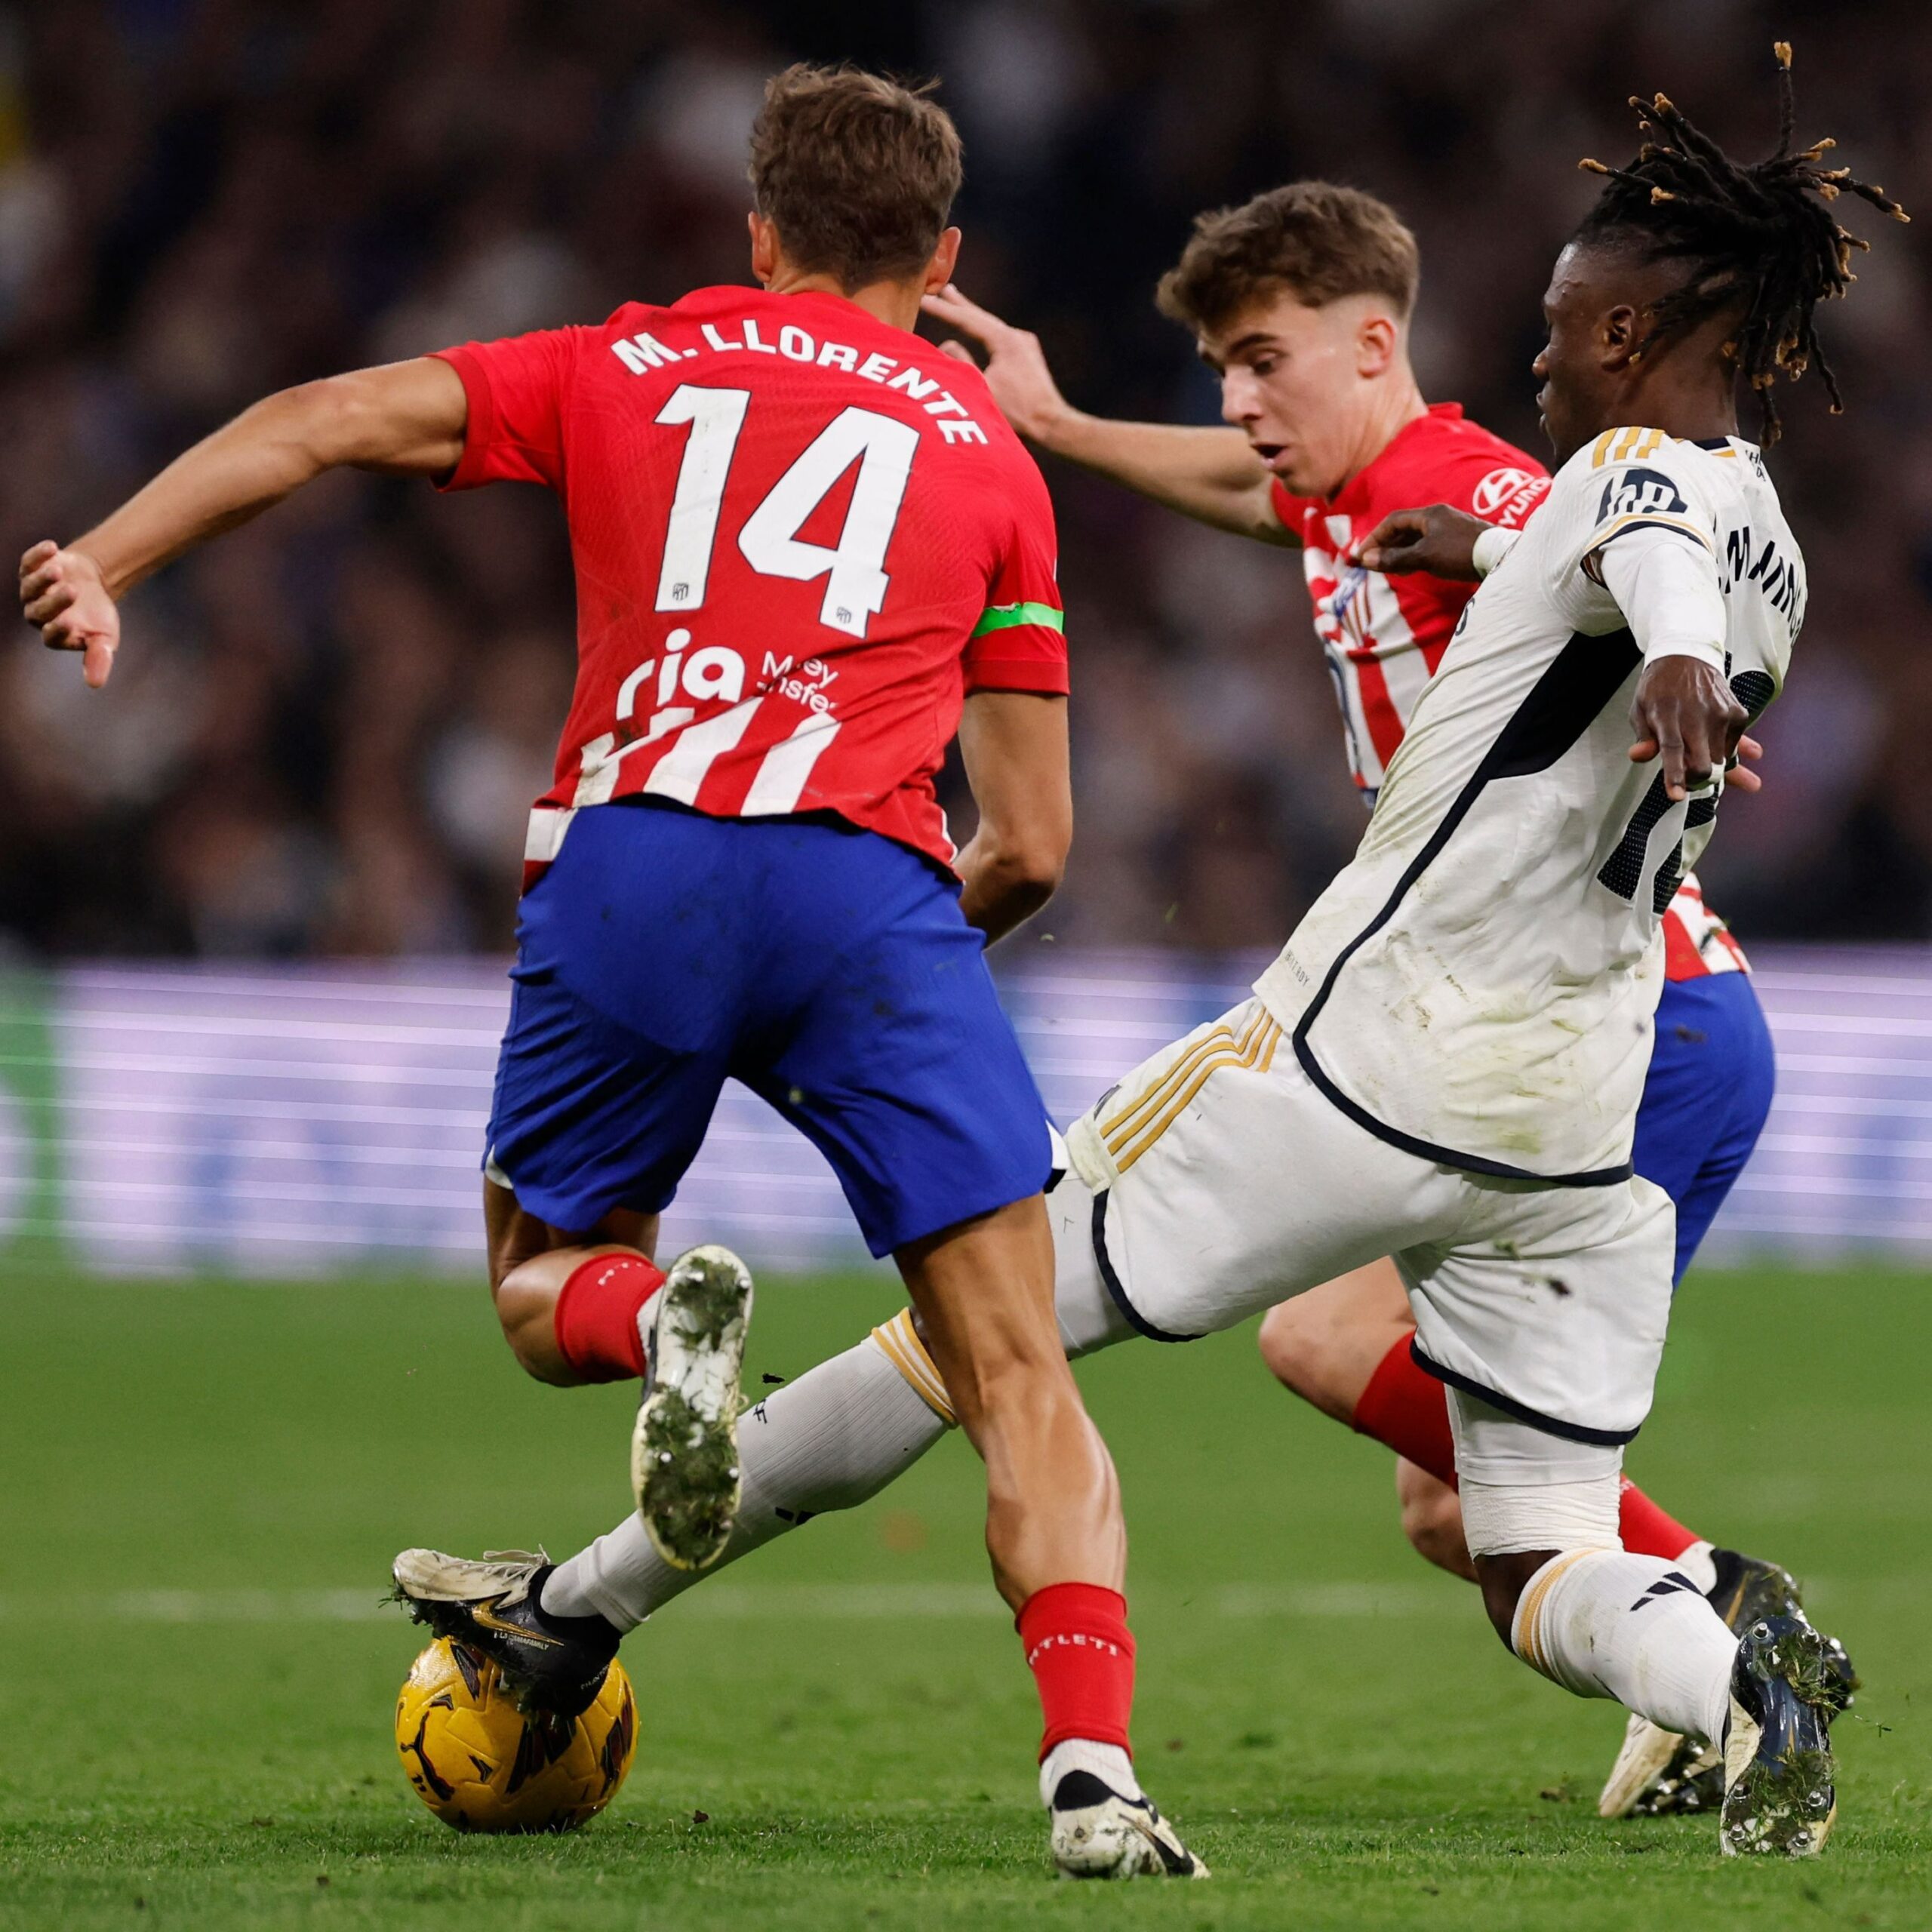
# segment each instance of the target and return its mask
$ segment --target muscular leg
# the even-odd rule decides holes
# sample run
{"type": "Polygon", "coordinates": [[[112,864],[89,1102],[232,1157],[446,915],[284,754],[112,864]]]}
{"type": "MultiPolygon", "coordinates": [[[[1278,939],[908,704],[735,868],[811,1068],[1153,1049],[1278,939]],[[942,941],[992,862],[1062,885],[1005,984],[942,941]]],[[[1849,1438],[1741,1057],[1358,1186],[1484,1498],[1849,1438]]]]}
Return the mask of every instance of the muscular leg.
{"type": "Polygon", "coordinates": [[[1044,1203],[1037,1195],[907,1247],[896,1257],[960,1423],[986,1464],[988,1490],[987,1543],[998,1588],[1016,1611],[1047,1586],[1073,1581],[1118,1592],[1124,1577],[1126,1539],[1117,1480],[1109,1453],[1086,1412],[1064,1355],[1055,1320],[1054,1248],[1044,1203]]]}
{"type": "Polygon", "coordinates": [[[649,1264],[657,1238],[659,1216],[617,1209],[588,1234],[555,1229],[522,1210],[511,1189],[485,1177],[484,1204],[491,1288],[500,1324],[518,1361],[536,1380],[558,1386],[577,1386],[608,1376],[587,1375],[567,1359],[558,1340],[556,1318],[558,1300],[567,1281],[586,1262],[600,1256],[633,1256],[649,1264]]]}
{"type": "MultiPolygon", "coordinates": [[[[821,1513],[856,1506],[887,1487],[941,1438],[957,1419],[939,1371],[907,1309],[857,1345],[797,1376],[749,1411],[739,1437],[744,1499],[737,1527],[715,1566],[700,1574],[675,1570],[662,1561],[634,1512],[553,1571],[544,1589],[545,1608],[566,1615],[600,1614],[620,1630],[629,1630],[686,1589],[821,1513]]],[[[1066,1177],[1047,1201],[1056,1244],[1055,1315],[1060,1346],[1070,1355],[1082,1355],[1134,1334],[1100,1279],[1090,1237],[1092,1195],[1075,1177],[1066,1177]]]]}

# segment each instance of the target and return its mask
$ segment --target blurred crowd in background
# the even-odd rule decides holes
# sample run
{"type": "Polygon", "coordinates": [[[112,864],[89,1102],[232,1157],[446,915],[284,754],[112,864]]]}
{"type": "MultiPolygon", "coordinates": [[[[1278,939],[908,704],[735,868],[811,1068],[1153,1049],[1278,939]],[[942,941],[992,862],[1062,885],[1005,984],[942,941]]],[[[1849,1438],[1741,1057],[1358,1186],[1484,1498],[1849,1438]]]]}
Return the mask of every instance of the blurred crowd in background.
{"type": "MultiPolygon", "coordinates": [[[[1774,144],[1774,33],[1795,42],[1801,137],[1838,136],[1842,159],[1921,212],[1932,211],[1932,10],[1919,5],[1637,0],[905,0],[878,8],[679,0],[45,0],[0,8],[0,550],[75,535],[181,448],[268,389],[325,373],[746,279],[744,143],[765,75],[795,57],[844,57],[940,77],[968,146],[962,286],[1042,337],[1073,400],[1102,413],[1211,421],[1217,392],[1150,294],[1198,211],[1302,174],[1351,182],[1391,200],[1420,234],[1425,273],[1415,346],[1424,387],[1541,455],[1528,373],[1549,263],[1593,193],[1578,157],[1625,159],[1636,143],[1627,94],[1663,89],[1743,158],[1774,144]]],[[[0,659],[0,957],[151,952],[266,956],[498,950],[509,943],[525,810],[545,785],[573,674],[571,577],[558,506],[521,487],[441,499],[426,486],[339,475],[143,586],[127,605],[127,648],[105,696],[20,628],[0,659]]],[[[1017,946],[1054,940],[1231,948],[1277,943],[1361,831],[1297,556],[1204,530],[1052,463],[1075,675],[1076,851],[1063,897],[1017,946]]],[[[1844,203],[1875,244],[1852,300],[1824,318],[1847,411],[1833,420],[1815,380],[1790,394],[1774,470],[1811,568],[1810,614],[1789,691],[1766,722],[1765,792],[1730,804],[1704,879],[1745,937],[1932,937],[1932,387],[1923,234],[1844,203]]]]}

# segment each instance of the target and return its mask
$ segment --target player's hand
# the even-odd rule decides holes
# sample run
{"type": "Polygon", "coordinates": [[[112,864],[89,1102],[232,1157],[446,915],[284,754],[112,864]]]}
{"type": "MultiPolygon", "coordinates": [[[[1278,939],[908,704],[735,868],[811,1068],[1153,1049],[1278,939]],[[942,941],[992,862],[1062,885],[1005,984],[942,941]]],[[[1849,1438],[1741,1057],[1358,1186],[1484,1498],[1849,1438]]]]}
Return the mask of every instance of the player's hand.
{"type": "Polygon", "coordinates": [[[50,540],[35,544],[23,555],[20,568],[20,595],[26,620],[38,627],[48,648],[81,653],[84,681],[91,688],[100,688],[108,680],[120,638],[120,615],[95,561],[84,551],[62,548],[50,540]]]}
{"type": "Polygon", "coordinates": [[[1675,802],[1686,798],[1691,789],[1703,788],[1738,749],[1749,715],[1720,671],[1700,657],[1672,654],[1646,665],[1632,705],[1632,723],[1637,737],[1628,754],[1634,763],[1662,758],[1666,798],[1675,802]]]}
{"type": "Polygon", "coordinates": [[[1476,541],[1490,526],[1481,519],[1439,503],[1423,508],[1396,512],[1383,519],[1358,547],[1355,560],[1368,570],[1392,574],[1422,572],[1446,579],[1478,581],[1473,552],[1476,541]]]}
{"type": "MultiPolygon", "coordinates": [[[[952,327],[980,346],[986,357],[983,373],[996,402],[1014,429],[1032,441],[1050,445],[1055,423],[1071,412],[1053,377],[1037,335],[1015,328],[964,297],[950,283],[941,292],[923,297],[924,312],[952,327]]],[[[951,340],[940,345],[943,353],[970,363],[977,360],[964,343],[951,340]]]]}

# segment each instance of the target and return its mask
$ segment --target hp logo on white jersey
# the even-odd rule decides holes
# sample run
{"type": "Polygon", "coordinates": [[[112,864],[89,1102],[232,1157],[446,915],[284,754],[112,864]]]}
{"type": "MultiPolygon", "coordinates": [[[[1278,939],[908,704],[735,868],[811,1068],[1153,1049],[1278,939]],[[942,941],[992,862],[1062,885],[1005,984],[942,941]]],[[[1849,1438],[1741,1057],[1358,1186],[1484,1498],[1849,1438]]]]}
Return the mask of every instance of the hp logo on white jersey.
{"type": "Polygon", "coordinates": [[[1685,513],[1688,507],[1670,478],[1654,469],[1641,468],[1629,469],[1610,479],[1605,486],[1598,517],[1599,525],[1620,516],[1685,513]]]}

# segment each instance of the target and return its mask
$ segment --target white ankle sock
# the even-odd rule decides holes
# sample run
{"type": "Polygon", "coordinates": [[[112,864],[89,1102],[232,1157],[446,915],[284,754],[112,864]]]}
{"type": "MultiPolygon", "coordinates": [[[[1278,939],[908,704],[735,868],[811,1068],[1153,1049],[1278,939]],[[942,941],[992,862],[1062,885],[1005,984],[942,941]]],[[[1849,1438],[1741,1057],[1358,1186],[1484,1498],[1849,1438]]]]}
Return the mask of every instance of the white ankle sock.
{"type": "Polygon", "coordinates": [[[1554,1558],[1531,1578],[1519,1601],[1512,1632],[1512,1648],[1534,1668],[1580,1696],[1610,1697],[1672,1731],[1719,1740],[1728,1714],[1729,1688],[1737,1642],[1690,1576],[1664,1559],[1609,1549],[1571,1551],[1554,1558]]]}
{"type": "Polygon", "coordinates": [[[696,1583],[817,1513],[854,1507],[886,1487],[946,1432],[947,1427],[872,1337],[778,1389],[746,1414],[739,1424],[743,1499],[736,1528],[716,1566],[700,1574],[677,1570],[663,1562],[635,1514],[553,1571],[543,1587],[541,1607],[558,1615],[599,1614],[625,1632],[696,1583]]]}
{"type": "Polygon", "coordinates": [[[1129,1754],[1120,1746],[1081,1739],[1064,1740],[1049,1752],[1040,1767],[1040,1789],[1043,1804],[1051,1808],[1052,1798],[1062,1777],[1075,1769],[1090,1771],[1121,1796],[1132,1799],[1143,1795],[1129,1754]]]}
{"type": "Polygon", "coordinates": [[[1714,1559],[1714,1546],[1708,1540],[1699,1540],[1672,1559],[1672,1567],[1689,1577],[1706,1595],[1717,1586],[1717,1575],[1714,1559]]]}

